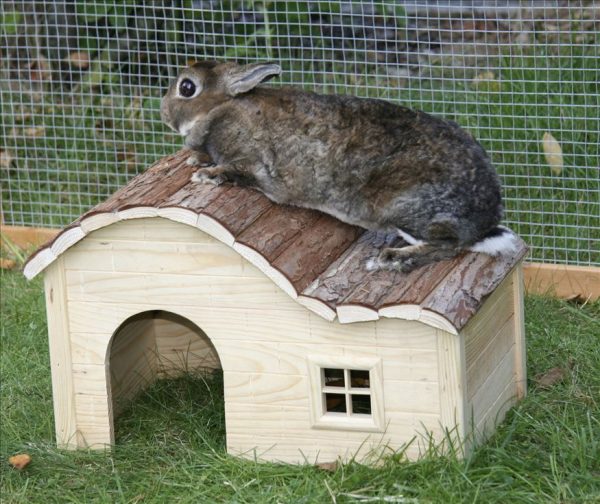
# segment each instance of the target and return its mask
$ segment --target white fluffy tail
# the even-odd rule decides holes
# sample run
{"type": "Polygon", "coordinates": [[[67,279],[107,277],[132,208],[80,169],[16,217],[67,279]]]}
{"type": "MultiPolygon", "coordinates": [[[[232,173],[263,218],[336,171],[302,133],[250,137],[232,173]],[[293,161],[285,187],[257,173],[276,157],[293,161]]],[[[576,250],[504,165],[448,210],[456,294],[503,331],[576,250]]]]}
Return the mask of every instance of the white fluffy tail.
{"type": "Polygon", "coordinates": [[[518,247],[519,240],[516,234],[512,231],[504,226],[497,226],[481,240],[467,249],[471,251],[484,253],[492,256],[509,255],[515,252],[518,247]]]}

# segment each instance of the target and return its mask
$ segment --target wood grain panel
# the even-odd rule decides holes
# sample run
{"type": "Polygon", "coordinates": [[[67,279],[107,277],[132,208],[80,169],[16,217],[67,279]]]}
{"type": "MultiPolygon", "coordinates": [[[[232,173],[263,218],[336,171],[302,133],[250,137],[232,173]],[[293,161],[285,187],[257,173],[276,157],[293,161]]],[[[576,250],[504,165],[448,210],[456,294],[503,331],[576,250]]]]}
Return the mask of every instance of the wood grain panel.
{"type": "Polygon", "coordinates": [[[215,186],[210,184],[191,183],[190,182],[171,194],[160,203],[160,208],[183,208],[192,210],[197,213],[201,211],[218,199],[222,197],[231,189],[230,185],[215,186]]]}
{"type": "Polygon", "coordinates": [[[485,302],[482,308],[463,330],[462,332],[465,338],[465,345],[466,367],[470,367],[497,332],[513,315],[514,306],[512,278],[508,277],[485,302]]]}
{"type": "Polygon", "coordinates": [[[469,418],[467,414],[466,395],[465,350],[465,344],[463,335],[455,335],[439,330],[437,334],[439,384],[440,418],[441,424],[449,433],[456,446],[460,446],[465,439],[470,426],[469,418]]]}
{"type": "Polygon", "coordinates": [[[227,192],[225,197],[220,199],[221,204],[215,207],[210,205],[203,211],[219,222],[231,232],[235,237],[248,227],[269,209],[274,205],[263,194],[256,190],[252,189],[236,187],[231,187],[227,192]]]}
{"type": "Polygon", "coordinates": [[[75,395],[93,395],[108,398],[107,379],[106,365],[89,364],[73,364],[72,368],[73,386],[75,395]]]}
{"type": "Polygon", "coordinates": [[[478,354],[476,358],[467,369],[467,397],[470,401],[488,377],[507,352],[514,348],[514,321],[510,318],[491,339],[486,347],[478,354]]]}
{"type": "Polygon", "coordinates": [[[178,242],[197,243],[218,243],[215,239],[191,226],[159,217],[153,218],[143,218],[126,221],[117,222],[107,227],[93,231],[80,246],[88,240],[112,241],[121,240],[130,242],[145,241],[157,242],[164,243],[178,242]]]}
{"type": "Polygon", "coordinates": [[[524,279],[522,266],[518,265],[514,270],[512,275],[514,308],[515,356],[515,376],[518,398],[523,399],[527,393],[527,372],[526,343],[524,309],[524,279]]]}
{"type": "Polygon", "coordinates": [[[505,388],[512,383],[512,394],[516,396],[516,387],[514,383],[514,361],[515,363],[514,346],[504,356],[474,395],[472,401],[473,418],[476,426],[483,417],[497,400],[505,388]]]}
{"type": "Polygon", "coordinates": [[[273,266],[279,270],[287,276],[298,292],[302,291],[353,243],[364,231],[359,228],[342,224],[329,216],[322,215],[316,223],[300,236],[284,251],[273,262],[273,266]]]}
{"type": "Polygon", "coordinates": [[[270,209],[261,215],[255,222],[236,237],[236,241],[252,248],[261,254],[267,261],[272,262],[304,231],[314,224],[322,216],[317,212],[290,206],[278,206],[272,205],[270,209]]]}
{"type": "Polygon", "coordinates": [[[78,447],[83,448],[104,448],[114,444],[114,435],[112,421],[112,408],[108,396],[78,394],[75,398],[75,408],[78,426],[77,435],[78,447]]]}
{"type": "Polygon", "coordinates": [[[166,315],[158,314],[153,320],[156,340],[157,366],[159,377],[173,377],[188,373],[206,372],[216,369],[221,369],[219,357],[212,343],[203,332],[182,320],[166,315]]]}
{"type": "Polygon", "coordinates": [[[577,298],[594,301],[600,298],[600,266],[584,266],[557,264],[526,263],[523,268],[525,289],[530,294],[548,295],[563,298],[577,298]]]}
{"type": "Polygon", "coordinates": [[[358,286],[368,286],[372,272],[368,271],[365,265],[371,259],[375,258],[381,249],[392,244],[397,240],[396,236],[380,232],[365,232],[343,253],[312,283],[301,293],[306,296],[318,299],[331,307],[335,308],[339,300],[344,298],[358,286]]]}
{"type": "Polygon", "coordinates": [[[105,365],[107,357],[107,349],[113,334],[112,332],[103,333],[97,332],[93,333],[87,332],[70,332],[70,340],[73,363],[82,364],[90,364],[105,365]]]}
{"type": "Polygon", "coordinates": [[[200,280],[196,276],[164,274],[159,275],[101,272],[67,271],[66,276],[69,289],[69,301],[96,302],[114,302],[154,304],[166,309],[184,306],[223,307],[241,307],[255,309],[264,309],[276,305],[279,309],[300,311],[305,309],[287,296],[268,279],[230,277],[222,276],[205,276],[200,280]]]}
{"type": "Polygon", "coordinates": [[[475,428],[475,434],[478,442],[482,442],[489,437],[495,432],[497,426],[503,421],[506,414],[510,408],[516,404],[516,391],[514,382],[509,382],[504,388],[486,412],[481,413],[475,428]]]}
{"type": "Polygon", "coordinates": [[[188,155],[184,150],[175,154],[159,160],[145,171],[138,175],[129,183],[114,194],[104,202],[96,206],[90,213],[99,212],[108,212],[138,206],[157,206],[189,182],[195,169],[185,163],[188,155]]]}
{"type": "Polygon", "coordinates": [[[69,317],[66,299],[66,284],[62,258],[60,258],[47,270],[44,284],[47,315],[53,402],[57,446],[64,448],[75,448],[77,444],[77,423],[74,400],[75,393],[74,385],[72,355],[69,334],[69,317]]]}
{"type": "Polygon", "coordinates": [[[392,412],[425,413],[439,414],[440,408],[440,403],[438,383],[434,382],[425,382],[417,381],[413,382],[390,380],[384,381],[384,395],[386,407],[386,418],[388,410],[392,412]]]}
{"type": "Polygon", "coordinates": [[[130,319],[115,333],[111,344],[109,357],[110,385],[115,414],[119,413],[124,405],[142,390],[152,383],[156,379],[157,371],[157,351],[153,320],[147,313],[130,319]]]}

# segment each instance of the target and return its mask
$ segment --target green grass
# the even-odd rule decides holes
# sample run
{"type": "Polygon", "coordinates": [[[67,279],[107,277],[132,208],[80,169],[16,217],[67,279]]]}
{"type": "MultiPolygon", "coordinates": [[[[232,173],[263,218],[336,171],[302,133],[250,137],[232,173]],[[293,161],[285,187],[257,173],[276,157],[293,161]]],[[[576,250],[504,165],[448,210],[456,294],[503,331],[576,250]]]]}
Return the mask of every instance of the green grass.
{"type": "Polygon", "coordinates": [[[252,462],[228,456],[226,452],[221,378],[188,377],[156,383],[136,400],[116,421],[117,446],[110,452],[64,451],[54,448],[51,391],[43,295],[40,280],[27,283],[18,272],[1,272],[0,434],[0,500],[7,503],[88,503],[92,502],[147,503],[182,502],[290,503],[363,502],[456,503],[600,503],[600,302],[581,306],[542,297],[526,298],[526,321],[528,352],[529,396],[511,411],[494,436],[464,461],[430,454],[416,464],[405,461],[400,453],[391,456],[375,469],[352,461],[329,473],[314,467],[252,462]],[[546,389],[537,386],[533,378],[556,366],[568,369],[565,380],[546,389]],[[25,451],[33,457],[30,466],[20,472],[7,465],[8,456],[25,451]]]}

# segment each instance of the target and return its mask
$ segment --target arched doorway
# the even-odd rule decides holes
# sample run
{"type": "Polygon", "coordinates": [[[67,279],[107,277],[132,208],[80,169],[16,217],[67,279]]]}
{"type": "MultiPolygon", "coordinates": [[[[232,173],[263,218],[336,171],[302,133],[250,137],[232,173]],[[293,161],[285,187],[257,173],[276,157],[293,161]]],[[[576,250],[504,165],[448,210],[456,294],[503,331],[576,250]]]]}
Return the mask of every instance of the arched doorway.
{"type": "Polygon", "coordinates": [[[109,396],[112,406],[113,418],[118,415],[129,402],[141,391],[158,379],[165,378],[173,378],[187,373],[198,374],[208,374],[222,369],[218,353],[206,333],[190,320],[172,312],[161,310],[153,310],[137,314],[124,321],[115,332],[108,347],[107,364],[107,379],[109,386],[109,396]]]}

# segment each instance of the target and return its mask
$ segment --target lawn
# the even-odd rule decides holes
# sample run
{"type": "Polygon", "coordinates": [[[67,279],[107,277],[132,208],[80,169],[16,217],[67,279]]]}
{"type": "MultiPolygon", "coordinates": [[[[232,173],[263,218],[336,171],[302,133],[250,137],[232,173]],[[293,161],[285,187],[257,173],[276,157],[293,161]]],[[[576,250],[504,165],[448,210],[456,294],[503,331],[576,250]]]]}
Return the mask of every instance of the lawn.
{"type": "Polygon", "coordinates": [[[26,282],[20,273],[1,270],[0,399],[0,499],[6,503],[64,503],[117,502],[121,503],[208,502],[304,503],[351,502],[444,503],[480,502],[485,503],[595,503],[600,502],[600,302],[579,305],[543,297],[527,297],[525,308],[528,352],[529,396],[511,411],[494,436],[465,460],[436,455],[434,447],[420,462],[408,463],[400,452],[383,460],[378,468],[352,462],[330,470],[309,466],[295,466],[236,459],[226,454],[221,377],[188,376],[180,379],[158,382],[134,401],[116,422],[117,445],[111,452],[63,451],[54,448],[51,390],[44,305],[41,280],[26,282]],[[6,462],[10,455],[25,452],[31,455],[32,463],[20,472],[6,462]],[[542,384],[551,368],[560,368],[563,379],[542,384]]]}

